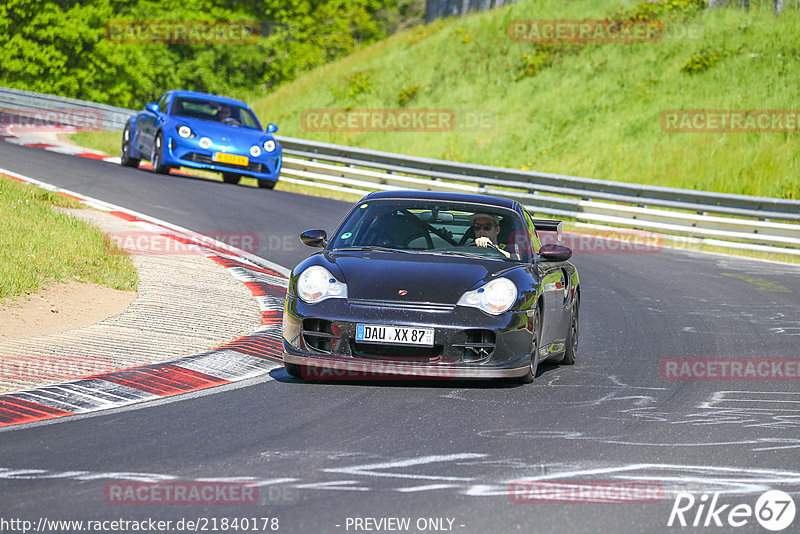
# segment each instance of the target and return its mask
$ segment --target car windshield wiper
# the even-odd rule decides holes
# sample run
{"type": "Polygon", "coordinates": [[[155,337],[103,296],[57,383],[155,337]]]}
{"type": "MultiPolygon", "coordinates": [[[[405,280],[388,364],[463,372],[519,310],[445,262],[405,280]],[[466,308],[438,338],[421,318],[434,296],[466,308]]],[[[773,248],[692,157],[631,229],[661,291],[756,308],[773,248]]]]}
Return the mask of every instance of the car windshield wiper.
{"type": "Polygon", "coordinates": [[[464,256],[486,258],[490,258],[494,256],[487,256],[487,255],[474,252],[464,251],[448,250],[440,251],[436,253],[446,255],[455,255],[464,256]]]}
{"type": "Polygon", "coordinates": [[[412,250],[387,247],[379,246],[362,246],[358,247],[344,247],[332,249],[331,252],[346,251],[371,251],[392,252],[396,252],[412,254],[416,254],[418,252],[412,250]]]}
{"type": "Polygon", "coordinates": [[[501,254],[500,256],[488,255],[469,251],[449,250],[437,252],[440,254],[447,255],[457,255],[471,257],[477,257],[487,259],[500,259],[506,261],[517,261],[512,258],[508,258],[501,254]]]}

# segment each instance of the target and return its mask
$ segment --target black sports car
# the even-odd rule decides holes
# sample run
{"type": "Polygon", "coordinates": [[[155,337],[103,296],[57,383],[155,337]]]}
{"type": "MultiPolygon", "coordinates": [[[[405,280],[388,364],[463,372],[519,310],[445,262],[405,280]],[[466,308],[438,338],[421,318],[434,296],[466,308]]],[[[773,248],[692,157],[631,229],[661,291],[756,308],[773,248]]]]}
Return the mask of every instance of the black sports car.
{"type": "Polygon", "coordinates": [[[578,342],[580,287],[577,270],[569,261],[571,249],[555,244],[542,245],[536,232],[561,230],[561,221],[533,219],[517,202],[494,197],[433,192],[405,191],[370,193],[355,205],[329,240],[325,230],[308,230],[299,235],[303,244],[324,249],[299,263],[290,277],[283,318],[284,366],[290,375],[311,378],[421,377],[434,378],[513,378],[525,383],[533,381],[539,363],[548,359],[570,365],[575,361],[578,342]]]}

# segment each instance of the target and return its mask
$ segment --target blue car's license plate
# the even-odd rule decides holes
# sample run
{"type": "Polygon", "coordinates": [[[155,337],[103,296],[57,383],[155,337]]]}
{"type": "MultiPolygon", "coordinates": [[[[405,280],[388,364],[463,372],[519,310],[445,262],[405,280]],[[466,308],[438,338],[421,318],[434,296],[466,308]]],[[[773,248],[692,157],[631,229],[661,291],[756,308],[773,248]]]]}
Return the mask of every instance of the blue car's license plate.
{"type": "Polygon", "coordinates": [[[356,341],[372,343],[400,344],[409,345],[433,346],[434,338],[434,329],[383,325],[375,325],[357,324],[356,333],[356,341]]]}

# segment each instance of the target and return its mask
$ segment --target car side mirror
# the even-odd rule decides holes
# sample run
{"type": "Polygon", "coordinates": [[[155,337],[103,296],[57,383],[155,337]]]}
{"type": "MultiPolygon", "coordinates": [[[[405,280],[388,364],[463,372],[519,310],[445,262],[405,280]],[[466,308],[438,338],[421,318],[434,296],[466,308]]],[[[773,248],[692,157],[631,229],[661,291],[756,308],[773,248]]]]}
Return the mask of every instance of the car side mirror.
{"type": "Polygon", "coordinates": [[[300,235],[300,239],[302,243],[308,246],[322,248],[327,245],[327,234],[325,230],[319,229],[304,230],[300,235]]]}
{"type": "Polygon", "coordinates": [[[554,244],[546,244],[541,247],[539,254],[540,258],[544,261],[553,262],[560,262],[567,261],[572,255],[572,250],[566,246],[554,244]]]}
{"type": "Polygon", "coordinates": [[[274,124],[273,123],[269,123],[267,126],[266,131],[268,133],[273,133],[278,131],[278,127],[274,124]]]}
{"type": "Polygon", "coordinates": [[[145,109],[155,114],[159,113],[159,107],[157,103],[150,103],[146,104],[145,109]]]}

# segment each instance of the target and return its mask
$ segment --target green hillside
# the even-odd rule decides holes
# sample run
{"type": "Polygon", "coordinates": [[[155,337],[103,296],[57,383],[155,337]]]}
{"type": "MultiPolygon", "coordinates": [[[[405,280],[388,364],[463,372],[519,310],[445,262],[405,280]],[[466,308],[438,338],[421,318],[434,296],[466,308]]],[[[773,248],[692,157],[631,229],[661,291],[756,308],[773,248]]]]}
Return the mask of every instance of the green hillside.
{"type": "Polygon", "coordinates": [[[311,72],[269,94],[253,95],[248,99],[263,120],[278,124],[282,135],[421,156],[590,177],[745,194],[800,198],[800,144],[797,133],[665,133],[659,123],[662,111],[678,109],[745,110],[800,110],[800,10],[792,9],[778,16],[765,7],[745,10],[734,8],[704,9],[700,0],[684,0],[639,4],[607,0],[522,0],[517,4],[463,18],[442,20],[405,31],[311,72]],[[667,36],[657,42],[620,44],[586,43],[539,44],[516,42],[509,37],[509,24],[515,20],[608,18],[666,21],[667,36]],[[450,110],[459,122],[478,117],[482,122],[478,128],[420,132],[318,131],[302,113],[317,109],[357,109],[368,108],[450,110]]]}

